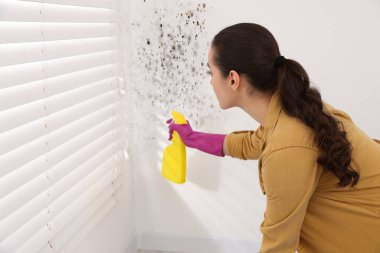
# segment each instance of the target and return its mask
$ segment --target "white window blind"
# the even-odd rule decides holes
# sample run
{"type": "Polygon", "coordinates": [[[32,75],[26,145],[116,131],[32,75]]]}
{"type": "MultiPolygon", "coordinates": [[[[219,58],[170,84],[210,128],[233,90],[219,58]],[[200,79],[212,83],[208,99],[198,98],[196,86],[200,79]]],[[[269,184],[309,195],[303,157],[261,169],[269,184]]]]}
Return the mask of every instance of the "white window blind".
{"type": "Polygon", "coordinates": [[[115,10],[110,0],[54,0],[32,1],[0,0],[0,253],[71,252],[86,235],[117,202],[121,195],[124,154],[124,147],[126,139],[122,97],[125,93],[120,84],[121,80],[119,51],[117,46],[118,26],[115,17],[115,10]]]}

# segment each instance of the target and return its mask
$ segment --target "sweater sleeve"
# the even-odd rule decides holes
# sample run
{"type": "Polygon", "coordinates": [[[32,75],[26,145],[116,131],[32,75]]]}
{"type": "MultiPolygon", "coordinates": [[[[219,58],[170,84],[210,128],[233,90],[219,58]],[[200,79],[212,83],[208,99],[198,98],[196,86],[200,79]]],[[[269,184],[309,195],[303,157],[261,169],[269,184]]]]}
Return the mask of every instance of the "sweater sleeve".
{"type": "Polygon", "coordinates": [[[263,133],[264,131],[262,126],[260,125],[255,131],[251,130],[235,131],[227,135],[227,144],[229,153],[231,157],[247,160],[248,159],[258,159],[262,153],[261,146],[261,141],[263,137],[263,133]]]}
{"type": "Polygon", "coordinates": [[[267,203],[263,221],[260,226],[260,230],[263,236],[260,253],[294,253],[298,247],[301,228],[308,204],[310,198],[316,188],[322,173],[317,164],[317,154],[316,150],[302,147],[289,147],[275,151],[269,155],[263,164],[262,171],[263,183],[266,190],[267,203]]]}

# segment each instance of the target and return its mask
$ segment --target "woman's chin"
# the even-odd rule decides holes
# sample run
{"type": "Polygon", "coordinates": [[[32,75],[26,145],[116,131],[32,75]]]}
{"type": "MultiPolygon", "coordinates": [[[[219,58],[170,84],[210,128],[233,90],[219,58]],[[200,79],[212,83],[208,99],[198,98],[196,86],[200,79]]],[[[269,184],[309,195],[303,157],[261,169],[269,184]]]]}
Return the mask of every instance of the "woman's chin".
{"type": "Polygon", "coordinates": [[[230,108],[233,106],[226,105],[219,102],[219,105],[221,109],[225,110],[230,108]]]}

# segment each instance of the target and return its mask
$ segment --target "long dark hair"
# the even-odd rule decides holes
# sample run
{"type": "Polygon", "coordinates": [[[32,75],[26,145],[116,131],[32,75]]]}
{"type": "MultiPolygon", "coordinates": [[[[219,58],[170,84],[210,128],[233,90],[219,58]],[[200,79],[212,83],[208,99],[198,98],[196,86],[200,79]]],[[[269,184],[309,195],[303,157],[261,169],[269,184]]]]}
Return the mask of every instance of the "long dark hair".
{"type": "Polygon", "coordinates": [[[215,53],[213,59],[222,74],[226,79],[232,69],[245,75],[252,87],[263,92],[272,92],[278,89],[282,108],[289,115],[298,118],[315,131],[314,141],[319,149],[319,155],[317,161],[324,169],[332,171],[340,180],[336,187],[344,187],[350,184],[355,185],[359,182],[359,173],[351,168],[352,147],[348,140],[342,123],[325,111],[320,93],[316,88],[310,86],[309,77],[304,69],[297,61],[286,58],[280,67],[275,67],[274,62],[280,54],[278,45],[273,35],[264,27],[253,23],[240,23],[228,27],[222,30],[213,38],[212,45],[215,53]]]}

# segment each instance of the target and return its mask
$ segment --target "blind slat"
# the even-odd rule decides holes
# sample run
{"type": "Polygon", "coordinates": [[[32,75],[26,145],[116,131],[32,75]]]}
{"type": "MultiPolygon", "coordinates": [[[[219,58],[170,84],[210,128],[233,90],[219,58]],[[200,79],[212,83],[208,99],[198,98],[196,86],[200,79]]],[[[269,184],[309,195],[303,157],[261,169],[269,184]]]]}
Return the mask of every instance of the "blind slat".
{"type": "Polygon", "coordinates": [[[104,37],[102,38],[91,38],[70,40],[50,41],[45,42],[44,44],[40,42],[20,43],[0,44],[0,54],[2,58],[0,67],[15,65],[21,64],[61,58],[98,52],[106,51],[111,48],[115,48],[115,39],[110,37],[104,37]]]}
{"type": "MultiPolygon", "coordinates": [[[[84,192],[68,207],[59,216],[55,218],[51,234],[52,239],[50,241],[56,250],[60,246],[55,243],[62,244],[76,232],[91,214],[102,206],[107,200],[114,202],[116,201],[111,198],[115,190],[115,189],[111,184],[113,176],[111,172],[108,172],[104,177],[100,178],[97,182],[84,192]],[[83,220],[77,221],[78,217],[82,217],[83,220]],[[55,228],[59,228],[58,232],[55,228]],[[59,238],[58,240],[54,238],[59,238]]],[[[47,234],[43,223],[41,223],[32,229],[37,231],[34,234],[29,232],[28,234],[16,233],[6,241],[8,247],[16,248],[19,250],[11,252],[34,252],[32,251],[27,251],[29,245],[33,243],[35,249],[43,248],[47,241],[47,239],[37,235],[41,233],[47,234]],[[24,239],[29,237],[29,233],[31,238],[29,241],[24,239]],[[19,243],[21,242],[26,242],[25,244],[19,243]]],[[[117,187],[123,182],[117,179],[118,184],[117,187]]]]}
{"type": "MultiPolygon", "coordinates": [[[[6,220],[2,221],[1,225],[10,225],[0,231],[0,249],[12,241],[25,241],[34,234],[40,230],[40,228],[46,225],[46,217],[47,209],[43,208],[40,212],[37,207],[37,209],[30,213],[28,208],[34,204],[36,206],[42,201],[46,201],[47,197],[45,193],[41,192],[37,197],[32,200],[35,201],[27,204],[29,205],[16,211],[21,220],[12,220],[12,216],[6,220]]],[[[96,168],[95,172],[86,177],[83,182],[86,187],[80,185],[70,190],[71,195],[65,195],[52,203],[51,210],[54,217],[59,215],[65,212],[66,208],[71,208],[70,211],[80,210],[78,205],[82,205],[88,202],[92,198],[96,197],[98,193],[93,191],[87,192],[87,198],[83,202],[75,201],[78,197],[89,189],[93,188],[99,181],[108,178],[106,184],[112,182],[114,177],[119,178],[121,175],[121,171],[117,171],[114,176],[111,167],[114,166],[121,166],[121,162],[113,163],[112,158],[107,160],[107,162],[96,168]],[[72,193],[76,193],[73,196],[72,193]],[[67,205],[63,205],[64,202],[67,205]],[[68,202],[68,197],[70,198],[68,202]]],[[[64,220],[54,226],[54,233],[62,229],[69,221],[68,219],[64,220]]]]}
{"type": "MultiPolygon", "coordinates": [[[[93,90],[91,86],[87,86],[80,90],[76,90],[73,92],[76,96],[70,101],[76,101],[78,104],[71,105],[61,99],[68,96],[66,94],[56,97],[56,101],[62,102],[49,110],[45,109],[45,105],[48,101],[41,100],[12,109],[5,111],[0,114],[0,121],[4,122],[4,124],[0,125],[0,134],[7,132],[11,134],[17,131],[23,131],[16,128],[24,127],[29,128],[28,123],[33,124],[34,121],[41,121],[48,113],[50,117],[45,120],[50,122],[50,126],[55,126],[54,130],[62,125],[63,123],[58,124],[59,119],[52,122],[50,121],[58,116],[55,115],[67,115],[75,110],[79,110],[73,115],[83,114],[90,111],[88,108],[99,108],[99,105],[94,104],[97,102],[103,102],[102,105],[106,105],[110,103],[117,94],[118,91],[112,90],[106,93],[100,91],[106,91],[110,81],[101,81],[93,85],[98,88],[93,90]],[[86,100],[82,101],[78,100],[78,93],[88,91],[90,92],[86,96],[86,100]]],[[[65,118],[60,120],[62,122],[72,122],[65,118]]],[[[2,153],[6,153],[6,151],[2,151],[2,153]]],[[[52,100],[50,97],[49,102],[52,100]]],[[[38,137],[39,135],[33,135],[38,137]]],[[[7,138],[5,137],[0,137],[1,138],[7,138]]]]}
{"type": "Polygon", "coordinates": [[[99,179],[95,183],[86,189],[70,202],[71,203],[58,213],[54,218],[55,224],[54,222],[54,227],[55,237],[59,237],[60,235],[64,234],[66,229],[70,226],[71,221],[79,214],[82,209],[86,207],[90,202],[101,194],[106,187],[110,186],[110,188],[114,193],[116,189],[112,184],[115,178],[121,177],[121,172],[114,173],[109,167],[109,171],[107,173],[102,175],[103,176],[95,179],[99,179]]]}
{"type": "MultiPolygon", "coordinates": [[[[43,118],[46,114],[44,109],[44,105],[49,103],[39,102],[40,106],[38,106],[40,119],[35,120],[28,124],[14,129],[10,128],[5,134],[0,134],[0,143],[10,143],[6,146],[0,146],[0,155],[5,154],[27,143],[39,138],[45,134],[47,128],[52,132],[59,128],[63,126],[63,122],[67,122],[70,118],[61,119],[56,115],[61,115],[63,111],[59,111],[55,113],[50,114],[47,118],[43,118]]],[[[70,106],[67,103],[75,100],[75,96],[71,101],[69,100],[56,100],[58,101],[62,101],[63,107],[65,102],[66,106],[70,106]]],[[[7,125],[2,127],[14,126],[15,122],[9,121],[7,125]]],[[[88,96],[96,96],[105,92],[99,91],[98,94],[93,94],[89,93],[88,96]]],[[[30,115],[27,111],[22,114],[12,114],[15,115],[30,115]]],[[[112,104],[108,106],[110,108],[117,106],[117,105],[112,104]]],[[[32,115],[38,114],[34,111],[30,111],[32,115]]],[[[28,107],[24,106],[28,109],[32,108],[35,109],[34,107],[28,107]]],[[[9,116],[10,120],[15,117],[10,117],[9,116]]],[[[58,110],[60,105],[57,105],[58,110]]],[[[111,109],[109,111],[111,115],[111,109]]],[[[108,96],[111,98],[113,96],[108,96]]]]}
{"type": "Polygon", "coordinates": [[[114,50],[111,50],[102,52],[64,58],[45,61],[43,66],[41,62],[30,63],[3,67],[0,68],[0,80],[2,80],[0,84],[0,89],[35,81],[58,76],[95,67],[102,66],[115,63],[116,56],[114,50]],[[20,75],[21,71],[24,75],[20,75]]]}
{"type": "Polygon", "coordinates": [[[22,243],[19,242],[25,242],[25,238],[28,238],[30,243],[28,244],[30,252],[35,252],[36,249],[40,248],[40,246],[34,242],[40,241],[44,241],[46,243],[51,233],[46,225],[46,221],[50,218],[48,214],[44,209],[37,216],[30,220],[25,224],[24,228],[33,227],[31,228],[37,227],[41,229],[32,233],[27,233],[28,235],[30,234],[29,238],[20,232],[24,232],[21,230],[14,234],[6,240],[0,243],[0,252],[10,252],[15,253],[22,243]],[[24,241],[21,240],[24,239],[24,241]]]}
{"type": "Polygon", "coordinates": [[[111,99],[115,93],[115,78],[113,77],[102,80],[96,82],[76,89],[53,96],[50,96],[46,101],[47,113],[52,114],[71,107],[93,98],[109,92],[111,95],[111,99]]]}
{"type": "Polygon", "coordinates": [[[38,176],[44,171],[46,164],[46,158],[42,156],[35,159],[31,162],[26,164],[27,165],[22,166],[7,174],[6,176],[0,177],[0,199],[5,197],[5,196],[19,188],[30,181],[34,180],[38,176]]]}
{"type": "MultiPolygon", "coordinates": [[[[92,68],[64,75],[47,79],[45,83],[47,88],[47,96],[52,96],[91,84],[101,80],[111,78],[114,74],[112,70],[115,69],[115,64],[108,65],[92,68]]],[[[2,111],[33,102],[38,100],[44,97],[43,90],[43,80],[36,81],[3,89],[0,89],[0,111],[2,111]]]]}
{"type": "MultiPolygon", "coordinates": [[[[6,249],[10,251],[3,251],[6,252],[33,252],[32,249],[37,250],[43,247],[47,242],[50,237],[54,237],[55,229],[55,225],[53,222],[53,226],[50,231],[47,227],[46,222],[49,218],[49,215],[46,209],[42,209],[42,211],[38,212],[32,219],[10,236],[0,243],[0,249],[6,249]]],[[[77,214],[81,211],[88,211],[88,208],[83,209],[86,205],[90,203],[90,205],[99,198],[102,198],[100,202],[105,201],[111,197],[115,190],[111,183],[112,181],[112,172],[108,172],[105,176],[101,178],[77,199],[75,202],[71,203],[71,210],[76,208],[77,214]]]]}
{"type": "MultiPolygon", "coordinates": [[[[50,3],[63,5],[82,6],[98,8],[111,8],[111,5],[110,0],[95,0],[97,1],[91,0],[44,0],[44,3],[50,3]]],[[[42,0],[21,0],[24,1],[35,2],[39,2],[42,0]]]]}
{"type": "MultiPolygon", "coordinates": [[[[18,241],[19,235],[15,231],[29,228],[32,227],[32,228],[36,227],[41,228],[40,224],[46,224],[48,220],[46,209],[49,203],[49,198],[46,192],[42,192],[37,196],[33,199],[29,200],[23,207],[18,209],[9,216],[0,221],[0,227],[2,228],[0,231],[0,238],[1,240],[0,245],[0,249],[7,248],[10,241],[14,240],[18,241]]],[[[12,251],[3,251],[6,252],[14,252],[14,247],[12,251]]],[[[36,232],[36,230],[33,231],[36,232]]]]}
{"type": "MultiPolygon", "coordinates": [[[[62,161],[66,157],[74,153],[81,148],[89,144],[93,141],[99,139],[96,137],[108,138],[108,140],[112,137],[113,133],[123,133],[123,128],[117,125],[113,126],[112,119],[103,122],[94,127],[62,145],[59,149],[50,150],[48,157],[50,165],[54,165],[62,161]]],[[[0,156],[0,165],[2,169],[0,172],[0,177],[2,177],[25,164],[41,156],[49,151],[45,138],[41,137],[5,155],[0,156]]],[[[126,136],[123,135],[118,137],[124,138],[126,136]]]]}
{"type": "MultiPolygon", "coordinates": [[[[30,142],[38,138],[40,138],[46,134],[46,128],[44,124],[44,119],[42,118],[29,123],[26,128],[19,128],[13,129],[9,131],[4,134],[0,135],[0,143],[8,143],[8,145],[4,145],[0,146],[0,155],[3,155],[23,145],[27,142],[30,142]],[[25,137],[27,139],[22,139],[25,137]]],[[[41,113],[43,116],[43,105],[42,103],[41,113]]]]}
{"type": "Polygon", "coordinates": [[[49,239],[51,236],[51,232],[45,224],[41,230],[36,233],[32,234],[31,238],[25,243],[23,243],[21,247],[19,247],[15,253],[33,253],[31,252],[40,253],[54,253],[54,251],[52,247],[49,243],[46,243],[49,239]],[[43,242],[45,243],[45,247],[41,248],[40,249],[41,243],[37,243],[39,242],[43,242]]]}
{"type": "Polygon", "coordinates": [[[55,215],[59,214],[63,210],[70,205],[71,202],[75,199],[83,192],[87,189],[96,181],[103,176],[108,171],[110,171],[110,168],[121,165],[120,158],[117,158],[120,160],[115,160],[113,156],[117,157],[120,150],[115,153],[113,149],[112,145],[110,145],[97,154],[99,158],[89,160],[68,176],[57,182],[53,189],[54,200],[53,207],[55,215]],[[75,175],[79,175],[75,179],[75,175]],[[91,164],[94,167],[90,167],[91,164]]]}
{"type": "MultiPolygon", "coordinates": [[[[65,110],[60,111],[52,115],[47,121],[50,128],[54,131],[58,129],[65,129],[64,126],[83,119],[89,116],[95,112],[100,112],[100,110],[107,110],[103,108],[109,108],[111,111],[119,108],[120,102],[112,103],[113,101],[111,99],[114,92],[113,90],[112,92],[106,93],[107,96],[98,96],[94,99],[84,104],[80,104],[80,106],[76,106],[72,108],[65,110]],[[93,100],[97,101],[97,103],[89,103],[94,101],[93,100]]],[[[115,115],[114,113],[113,117],[117,120],[114,123],[115,126],[119,124],[123,118],[121,114],[115,115]]],[[[53,143],[55,142],[51,142],[51,143],[53,147],[59,146],[53,143]]]]}
{"type": "Polygon", "coordinates": [[[17,149],[17,152],[10,152],[4,155],[0,156],[0,168],[2,168],[0,171],[0,178],[12,171],[28,163],[36,158],[41,156],[49,151],[43,138],[38,139],[33,141],[17,149]],[[19,158],[22,157],[22,159],[19,158]]]}
{"type": "MultiPolygon", "coordinates": [[[[102,144],[104,145],[101,147],[93,146],[94,144],[92,143],[84,148],[77,153],[83,154],[85,161],[79,161],[79,159],[75,159],[75,164],[78,164],[78,166],[82,166],[84,162],[88,161],[92,157],[89,153],[89,150],[93,151],[93,155],[98,153],[102,148],[106,147],[112,143],[114,149],[120,149],[124,146],[124,142],[122,138],[126,137],[125,136],[121,128],[116,128],[118,129],[113,129],[103,137],[99,138],[97,145],[102,144]]],[[[65,176],[62,172],[66,170],[66,172],[71,170],[71,168],[64,168],[65,163],[69,163],[73,164],[73,161],[69,161],[74,157],[68,157],[67,160],[60,162],[57,166],[53,168],[53,175],[57,181],[65,176]]],[[[79,158],[79,154],[76,153],[72,156],[77,156],[74,158],[79,158]]]]}
{"type": "MultiPolygon", "coordinates": [[[[24,186],[17,191],[13,192],[0,200],[0,204],[2,208],[0,210],[0,221],[4,219],[12,213],[30,201],[30,200],[35,198],[44,191],[45,191],[48,186],[48,183],[44,174],[40,174],[39,176],[30,181],[24,186]]],[[[0,237],[0,241],[5,238],[0,237]]]]}
{"type": "Polygon", "coordinates": [[[16,1],[8,2],[0,2],[0,8],[2,11],[2,15],[0,15],[0,21],[11,21],[34,22],[39,22],[43,20],[45,22],[64,22],[87,23],[110,23],[114,14],[112,9],[91,8],[66,5],[52,4],[44,4],[32,2],[26,2],[16,1]]]}
{"type": "MultiPolygon", "coordinates": [[[[43,93],[43,80],[39,80],[34,82],[33,82],[16,86],[0,89],[0,113],[1,111],[0,117],[3,115],[4,111],[10,109],[14,107],[23,106],[23,105],[40,99],[44,96],[43,93]]],[[[0,131],[0,133],[4,131],[0,131]]]]}
{"type": "MultiPolygon", "coordinates": [[[[92,155],[97,153],[114,141],[114,149],[119,150],[123,148],[124,144],[120,134],[113,136],[110,134],[106,134],[105,136],[100,138],[90,145],[87,146],[75,154],[68,158],[68,160],[52,168],[53,172],[52,178],[54,178],[54,182],[57,182],[72,172],[87,161],[91,159],[92,155]],[[71,163],[72,167],[65,167],[66,163],[71,163]],[[79,156],[81,161],[77,161],[79,156]]],[[[7,202],[8,202],[6,197],[2,202],[2,208],[1,215],[7,217],[1,217],[0,223],[0,227],[8,229],[6,230],[0,230],[0,240],[16,228],[17,228],[24,222],[36,214],[33,210],[37,211],[42,209],[37,208],[46,203],[46,193],[40,193],[40,194],[26,203],[22,203],[22,207],[15,210],[14,205],[6,206],[7,202]],[[9,214],[10,210],[14,212],[10,216],[9,214]],[[33,207],[37,207],[34,210],[33,207]]],[[[48,184],[43,180],[45,175],[41,174],[38,179],[40,183],[44,185],[46,190],[48,184]]]]}
{"type": "MultiPolygon", "coordinates": [[[[85,137],[78,138],[70,143],[64,145],[58,150],[51,155],[51,163],[57,163],[57,161],[61,161],[54,167],[54,176],[57,181],[62,178],[80,165],[84,163],[93,154],[99,152],[103,146],[107,146],[110,142],[115,141],[119,138],[123,138],[123,134],[120,128],[116,133],[109,131],[105,134],[103,134],[104,130],[99,127],[99,128],[95,130],[101,133],[96,136],[102,136],[96,140],[96,144],[89,145],[91,142],[91,137],[94,139],[93,133],[98,133],[94,131],[90,133],[92,134],[85,137]],[[89,147],[83,148],[81,147],[86,145],[89,147]],[[84,141],[84,144],[80,143],[80,141],[84,141]],[[74,151],[79,150],[76,152],[74,151]]],[[[107,130],[110,128],[104,128],[107,130]]],[[[120,143],[117,144],[120,145],[120,143]]]]}
{"type": "Polygon", "coordinates": [[[41,30],[41,22],[22,22],[2,21],[0,24],[0,30],[1,34],[7,34],[7,36],[0,36],[0,44],[28,42],[36,42],[60,40],[69,40],[86,38],[109,37],[113,37],[116,31],[116,26],[112,23],[108,24],[96,23],[48,23],[44,23],[44,32],[42,37],[41,30]]]}
{"type": "Polygon", "coordinates": [[[87,85],[95,82],[101,80],[109,79],[115,75],[114,71],[117,65],[115,64],[110,64],[108,65],[104,65],[97,67],[87,69],[80,71],[78,71],[61,76],[51,78],[46,80],[48,89],[47,90],[47,95],[52,96],[61,93],[66,92],[72,89],[87,85]]]}
{"type": "MultiPolygon", "coordinates": [[[[8,138],[6,135],[9,130],[10,135],[12,132],[17,131],[19,127],[25,124],[29,125],[31,129],[35,129],[36,125],[40,124],[43,125],[43,118],[46,114],[45,112],[43,100],[38,101],[25,105],[20,106],[14,109],[9,110],[1,112],[0,116],[0,120],[3,124],[0,124],[0,134],[1,132],[0,138],[3,138],[3,142],[8,138]]],[[[3,146],[1,149],[1,154],[7,153],[7,147],[3,146]]]]}
{"type": "Polygon", "coordinates": [[[63,144],[87,131],[95,126],[102,124],[107,124],[110,129],[114,128],[121,125],[120,122],[122,115],[112,115],[112,110],[113,104],[99,110],[86,116],[86,117],[74,122],[67,126],[63,127],[59,129],[55,132],[51,133],[51,137],[48,140],[49,146],[55,149],[63,144]]]}
{"type": "MultiPolygon", "coordinates": [[[[15,191],[10,192],[2,198],[0,200],[0,206],[2,207],[0,210],[0,221],[22,206],[30,200],[34,198],[42,192],[48,185],[45,181],[47,176],[41,173],[41,174],[26,183],[20,187],[15,191]]],[[[104,146],[109,149],[103,149],[98,153],[99,157],[89,157],[87,161],[82,165],[78,166],[73,172],[68,175],[72,175],[71,176],[82,172],[82,176],[73,179],[79,180],[79,179],[84,177],[83,171],[90,172],[92,167],[86,170],[88,164],[94,163],[98,160],[103,161],[112,156],[118,154],[114,154],[113,147],[108,146],[104,146]],[[108,153],[104,152],[108,151],[108,153]]],[[[57,180],[61,178],[56,178],[54,172],[54,167],[52,170],[52,177],[54,177],[56,185],[52,186],[55,193],[55,198],[60,196],[64,190],[62,189],[69,187],[69,185],[64,183],[71,178],[69,177],[64,177],[62,182],[57,180]]],[[[47,163],[42,168],[47,168],[47,163]]],[[[6,181],[6,176],[3,180],[6,181]]],[[[124,144],[120,144],[121,147],[124,144]]],[[[118,157],[122,157],[119,154],[118,157]]],[[[95,166],[94,164],[91,166],[95,166]]]]}

